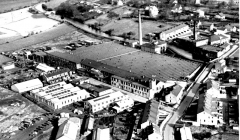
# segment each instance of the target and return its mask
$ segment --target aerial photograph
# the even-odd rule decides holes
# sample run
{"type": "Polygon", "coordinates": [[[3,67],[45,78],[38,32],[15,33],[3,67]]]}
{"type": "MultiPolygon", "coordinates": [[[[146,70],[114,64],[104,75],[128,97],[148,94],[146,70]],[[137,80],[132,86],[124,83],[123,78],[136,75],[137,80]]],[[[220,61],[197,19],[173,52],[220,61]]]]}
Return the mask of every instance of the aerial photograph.
{"type": "Polygon", "coordinates": [[[0,0],[0,140],[239,140],[239,10],[239,0],[0,0]]]}

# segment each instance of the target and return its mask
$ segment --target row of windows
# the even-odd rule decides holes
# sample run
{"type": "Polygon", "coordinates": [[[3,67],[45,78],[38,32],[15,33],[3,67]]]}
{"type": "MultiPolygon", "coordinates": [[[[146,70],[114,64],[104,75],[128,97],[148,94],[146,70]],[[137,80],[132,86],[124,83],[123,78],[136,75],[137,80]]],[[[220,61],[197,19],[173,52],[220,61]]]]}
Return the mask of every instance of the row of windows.
{"type": "MultiPolygon", "coordinates": [[[[121,82],[122,86],[125,86],[129,88],[129,89],[132,88],[130,89],[134,88],[138,90],[144,91],[145,92],[149,92],[149,90],[143,87],[138,86],[133,84],[127,83],[129,82],[122,82],[124,81],[121,82]]],[[[113,83],[111,84],[116,86],[118,85],[114,82],[110,82],[113,83]]]]}
{"type": "Polygon", "coordinates": [[[121,97],[114,98],[108,101],[107,101],[100,103],[96,104],[98,105],[93,105],[93,107],[100,106],[101,106],[102,103],[102,105],[111,103],[115,101],[116,100],[124,99],[123,98],[123,96],[119,96],[121,97]]]}

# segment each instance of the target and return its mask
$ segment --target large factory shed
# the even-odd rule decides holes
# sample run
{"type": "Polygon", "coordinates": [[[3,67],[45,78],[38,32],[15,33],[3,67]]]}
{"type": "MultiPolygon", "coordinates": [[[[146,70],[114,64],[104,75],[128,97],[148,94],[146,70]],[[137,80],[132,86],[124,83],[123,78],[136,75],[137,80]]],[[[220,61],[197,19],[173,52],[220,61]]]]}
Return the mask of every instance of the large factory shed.
{"type": "Polygon", "coordinates": [[[43,83],[38,79],[33,79],[31,80],[15,84],[11,86],[11,88],[12,90],[17,92],[19,93],[28,92],[26,91],[31,91],[31,90],[43,87],[43,83]]]}
{"type": "Polygon", "coordinates": [[[136,75],[140,77],[152,78],[152,75],[155,75],[156,79],[160,81],[175,80],[179,80],[179,78],[188,76],[192,74],[197,68],[201,66],[201,63],[185,60],[161,54],[154,54],[146,52],[141,51],[137,49],[123,46],[112,42],[107,43],[102,44],[85,47],[80,48],[74,51],[69,54],[65,53],[57,52],[57,54],[51,52],[51,55],[54,55],[59,58],[63,59],[67,59],[66,55],[71,56],[76,61],[77,59],[80,64],[86,66],[86,61],[83,60],[87,59],[95,63],[96,65],[91,64],[87,64],[88,67],[92,67],[98,69],[97,65],[101,66],[105,65],[104,67],[109,69],[108,72],[113,70],[113,74],[121,72],[130,73],[127,75],[136,75]]]}

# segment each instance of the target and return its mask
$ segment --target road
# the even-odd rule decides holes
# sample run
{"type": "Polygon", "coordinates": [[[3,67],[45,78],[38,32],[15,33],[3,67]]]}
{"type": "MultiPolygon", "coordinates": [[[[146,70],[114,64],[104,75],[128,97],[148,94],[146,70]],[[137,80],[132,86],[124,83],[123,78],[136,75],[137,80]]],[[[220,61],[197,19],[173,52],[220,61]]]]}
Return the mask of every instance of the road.
{"type": "Polygon", "coordinates": [[[169,125],[174,124],[175,124],[183,114],[185,110],[190,104],[193,98],[197,92],[201,83],[206,77],[209,73],[209,71],[213,65],[209,65],[200,75],[196,82],[194,84],[192,88],[188,93],[186,97],[181,103],[177,111],[175,112],[166,125],[164,132],[164,140],[173,140],[174,138],[174,131],[172,127],[169,125]]]}

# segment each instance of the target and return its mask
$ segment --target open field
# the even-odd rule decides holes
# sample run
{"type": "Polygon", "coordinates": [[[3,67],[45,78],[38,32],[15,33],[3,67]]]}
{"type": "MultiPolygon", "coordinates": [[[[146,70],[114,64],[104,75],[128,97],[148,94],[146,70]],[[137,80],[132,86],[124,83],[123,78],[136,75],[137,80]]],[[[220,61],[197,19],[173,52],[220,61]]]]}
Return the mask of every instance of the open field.
{"type": "Polygon", "coordinates": [[[0,13],[3,13],[1,12],[12,10],[10,9],[14,10],[22,8],[26,6],[30,6],[40,2],[45,0],[1,0],[0,3],[1,7],[0,9],[0,13]]]}
{"type": "Polygon", "coordinates": [[[76,30],[76,29],[72,27],[65,24],[62,24],[58,26],[41,33],[27,37],[27,38],[20,39],[9,43],[0,45],[0,52],[6,51],[10,51],[14,50],[19,49],[43,42],[53,39],[76,30]]]}
{"type": "Polygon", "coordinates": [[[27,119],[31,119],[39,116],[40,114],[45,113],[45,111],[39,107],[35,105],[31,102],[25,98],[18,94],[16,94],[16,95],[9,98],[7,98],[0,100],[0,113],[1,111],[0,118],[0,122],[1,124],[0,129],[0,133],[10,133],[18,130],[19,125],[20,127],[20,122],[27,119]]]}
{"type": "MultiPolygon", "coordinates": [[[[107,31],[111,29],[114,29],[113,34],[118,36],[124,34],[122,33],[127,33],[131,31],[135,33],[135,36],[134,34],[133,38],[138,39],[138,21],[136,18],[135,22],[133,19],[124,19],[120,20],[113,20],[109,23],[101,27],[102,31],[107,31]]],[[[171,25],[166,24],[158,22],[150,21],[144,21],[143,19],[142,24],[142,26],[143,36],[149,33],[158,33],[165,29],[170,27],[171,25]],[[164,27],[161,28],[159,27],[160,25],[164,27]]]]}
{"type": "Polygon", "coordinates": [[[59,22],[51,19],[46,18],[45,16],[39,15],[34,15],[28,12],[28,8],[25,8],[23,9],[8,13],[0,14],[0,31],[6,34],[0,35],[0,38],[6,38],[14,36],[18,36],[19,34],[23,36],[26,36],[31,34],[35,34],[40,32],[45,31],[59,24],[59,22]]]}

